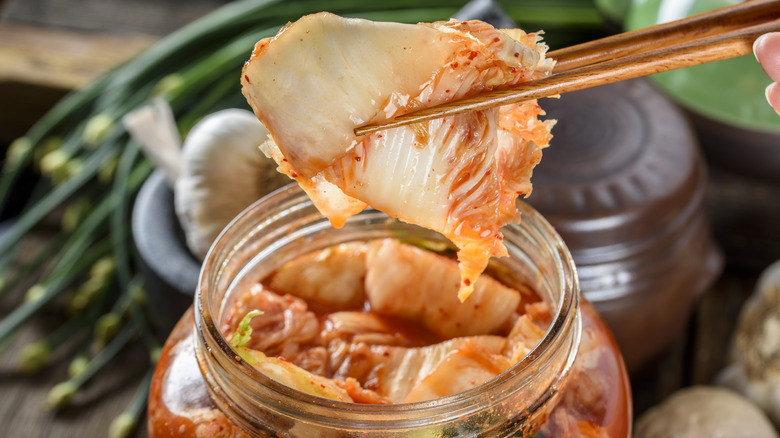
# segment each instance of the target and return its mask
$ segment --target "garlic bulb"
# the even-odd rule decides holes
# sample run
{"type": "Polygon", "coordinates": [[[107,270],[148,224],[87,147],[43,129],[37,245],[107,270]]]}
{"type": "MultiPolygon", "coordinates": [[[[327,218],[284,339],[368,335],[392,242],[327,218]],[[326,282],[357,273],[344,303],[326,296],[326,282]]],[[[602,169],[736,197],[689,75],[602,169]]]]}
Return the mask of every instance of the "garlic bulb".
{"type": "Polygon", "coordinates": [[[755,438],[777,438],[778,435],[762,411],[748,400],[735,392],[724,388],[704,386],[699,386],[682,389],[676,392],[663,402],[649,410],[639,418],[634,427],[634,438],[665,438],[669,437],[686,438],[697,438],[701,437],[716,438],[748,437],[755,438]]]}
{"type": "Polygon", "coordinates": [[[268,132],[251,112],[240,109],[225,109],[209,115],[192,128],[184,142],[180,166],[180,174],[176,181],[174,190],[175,210],[185,234],[188,247],[196,256],[203,258],[211,245],[221,231],[237,214],[267,193],[289,182],[289,178],[277,172],[275,162],[265,157],[257,146],[267,140],[268,132]]]}
{"type": "Polygon", "coordinates": [[[766,269],[759,279],[755,290],[741,309],[732,344],[731,363],[721,372],[716,380],[718,384],[732,388],[752,400],[768,414],[776,426],[780,426],[780,260],[766,269]]]}

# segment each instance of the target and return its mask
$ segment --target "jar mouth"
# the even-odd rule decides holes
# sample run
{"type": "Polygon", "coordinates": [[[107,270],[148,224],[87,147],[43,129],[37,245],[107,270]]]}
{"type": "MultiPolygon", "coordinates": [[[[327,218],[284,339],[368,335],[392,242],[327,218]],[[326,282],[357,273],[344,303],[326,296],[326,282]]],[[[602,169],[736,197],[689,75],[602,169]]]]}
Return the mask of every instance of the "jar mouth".
{"type": "MultiPolygon", "coordinates": [[[[552,266],[541,269],[535,281],[560,288],[547,296],[554,311],[552,321],[540,342],[522,359],[493,379],[461,392],[427,401],[378,405],[334,401],[307,394],[277,382],[261,373],[238,356],[221,332],[219,318],[224,310],[224,300],[210,292],[216,284],[220,288],[236,286],[236,280],[228,277],[237,274],[242,278],[259,265],[253,262],[239,268],[228,269],[230,260],[235,260],[239,253],[246,252],[258,235],[279,239],[261,250],[261,256],[267,256],[283,245],[306,239],[306,235],[314,230],[330,228],[330,223],[320,214],[297,184],[291,184],[269,194],[246,209],[226,227],[207,254],[201,271],[195,298],[196,334],[204,352],[241,381],[250,393],[263,386],[262,398],[278,396],[277,407],[284,410],[287,401],[303,402],[324,418],[332,417],[331,412],[356,414],[351,421],[362,416],[392,422],[396,413],[404,415],[404,420],[409,421],[410,412],[419,412],[418,422],[433,422],[438,414],[450,416],[469,412],[482,407],[474,403],[487,392],[493,394],[490,400],[497,401],[508,396],[517,388],[525,386],[548,368],[554,368],[555,378],[550,380],[545,391],[535,400],[529,400],[526,409],[535,410],[557,394],[576,356],[580,333],[579,288],[575,267],[567,248],[550,224],[533,208],[520,201],[517,205],[523,219],[519,226],[509,226],[502,230],[512,260],[518,253],[518,239],[531,239],[543,248],[544,254],[552,258],[552,266]],[[297,230],[269,230],[269,225],[286,222],[297,230]],[[552,359],[563,350],[566,354],[563,361],[552,359]]],[[[345,228],[354,222],[365,221],[397,224],[405,229],[414,226],[397,221],[376,210],[368,209],[349,219],[345,228]]],[[[214,369],[204,365],[199,354],[204,379],[209,380],[208,372],[214,369]]]]}

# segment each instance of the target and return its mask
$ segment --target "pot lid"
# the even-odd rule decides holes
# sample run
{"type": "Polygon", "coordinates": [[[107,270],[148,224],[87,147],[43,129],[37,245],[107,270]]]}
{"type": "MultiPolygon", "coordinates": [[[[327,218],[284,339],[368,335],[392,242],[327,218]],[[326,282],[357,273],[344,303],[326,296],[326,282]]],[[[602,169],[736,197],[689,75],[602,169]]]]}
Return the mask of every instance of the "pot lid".
{"type": "Polygon", "coordinates": [[[610,261],[640,250],[659,237],[685,225],[685,218],[693,214],[702,202],[704,181],[695,135],[680,110],[641,78],[564,94],[558,99],[543,99],[538,102],[547,113],[546,117],[558,120],[552,131],[554,136],[533,174],[533,191],[527,201],[544,215],[561,235],[578,263],[610,261]]]}

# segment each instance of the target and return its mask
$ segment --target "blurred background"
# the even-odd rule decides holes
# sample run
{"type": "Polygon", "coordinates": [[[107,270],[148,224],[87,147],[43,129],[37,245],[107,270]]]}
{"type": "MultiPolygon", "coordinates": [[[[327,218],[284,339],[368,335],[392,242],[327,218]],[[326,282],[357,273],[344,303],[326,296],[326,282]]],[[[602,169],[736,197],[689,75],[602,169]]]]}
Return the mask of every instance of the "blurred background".
{"type": "MultiPolygon", "coordinates": [[[[170,260],[156,260],[157,248],[144,253],[143,243],[159,238],[131,232],[132,222],[170,225],[169,236],[187,253],[171,204],[172,188],[162,177],[152,178],[154,167],[141,153],[123,159],[121,151],[136,143],[117,123],[124,115],[156,96],[169,101],[182,138],[205,115],[225,107],[247,108],[240,96],[237,73],[254,40],[304,13],[330,9],[327,1],[268,2],[268,10],[257,8],[252,16],[215,19],[214,13],[231,4],[225,0],[0,0],[0,143],[6,175],[20,156],[26,157],[11,176],[0,177],[0,281],[0,422],[10,428],[9,436],[104,436],[115,418],[127,411],[138,419],[131,436],[145,436],[141,401],[151,360],[171,325],[191,301],[192,277],[174,281],[170,260]],[[94,373],[94,377],[53,411],[43,410],[57,384],[72,380],[67,369],[78,357],[90,364],[127,324],[143,324],[133,341],[124,342],[94,373]],[[99,257],[123,252],[122,260],[115,260],[97,295],[106,297],[93,313],[71,310],[79,289],[97,276],[94,263],[78,267],[81,277],[63,275],[78,269],[73,263],[58,265],[62,259],[78,259],[91,251],[99,257]],[[122,195],[91,228],[80,231],[107,198],[116,199],[117,189],[122,195]],[[135,202],[144,182],[148,186],[143,213],[135,202]],[[97,325],[107,332],[99,349],[92,340],[97,325]],[[49,353],[24,351],[43,340],[49,343],[49,353]],[[74,319],[86,329],[63,330],[74,319]],[[67,95],[81,104],[61,105],[67,95]],[[113,243],[98,251],[105,237],[113,243]],[[164,304],[148,306],[162,296],[164,304]]],[[[681,388],[724,383],[723,372],[735,361],[733,343],[744,302],[762,292],[757,280],[780,256],[780,119],[763,99],[763,89],[769,82],[752,56],[742,58],[674,72],[582,96],[551,105],[551,113],[560,120],[559,149],[542,162],[531,203],[560,228],[586,276],[593,267],[595,282],[582,281],[584,292],[605,316],[626,352],[641,349],[642,340],[627,335],[638,330],[623,325],[644,311],[646,318],[674,315],[663,335],[640,329],[641,336],[659,339],[652,351],[640,351],[630,364],[637,418],[681,388]],[[657,276],[668,281],[639,287],[627,280],[646,274],[620,260],[592,261],[593,239],[578,231],[590,220],[621,217],[638,209],[647,217],[661,216],[660,203],[678,202],[669,223],[623,224],[632,227],[658,227],[660,235],[689,218],[687,210],[696,210],[695,229],[703,233],[700,251],[683,254],[675,272],[686,272],[702,281],[677,280],[668,270],[657,276]],[[623,204],[614,209],[560,210],[545,201],[546,191],[579,189],[555,186],[580,162],[596,168],[630,144],[638,150],[617,169],[611,163],[600,177],[645,170],[632,167],[649,146],[655,160],[677,162],[673,170],[692,174],[677,186],[665,188],[669,196],[623,204]],[[674,301],[652,300],[659,289],[679,298],[680,308],[671,311],[674,301]],[[692,150],[690,167],[680,167],[677,151],[692,150]],[[565,132],[565,121],[590,112],[590,117],[570,123],[582,131],[565,132]],[[605,274],[603,266],[621,266],[605,274]],[[626,110],[614,103],[626,99],[626,110]],[[691,268],[693,259],[707,262],[691,268]],[[594,144],[610,146],[587,151],[594,144]],[[636,111],[636,119],[621,118],[636,111]]],[[[497,2],[506,15],[527,30],[543,29],[552,49],[737,3],[727,0],[508,0],[497,2]]],[[[443,20],[461,10],[466,1],[400,0],[381,6],[358,5],[356,15],[412,21],[443,20]]],[[[189,253],[182,263],[197,271],[198,259],[189,253]]],[[[575,185],[592,184],[591,175],[566,182],[575,185]]],[[[777,401],[761,408],[780,412],[777,401]]],[[[780,315],[777,303],[768,305],[771,314],[780,315]]],[[[779,347],[766,354],[780,358],[779,347]]]]}

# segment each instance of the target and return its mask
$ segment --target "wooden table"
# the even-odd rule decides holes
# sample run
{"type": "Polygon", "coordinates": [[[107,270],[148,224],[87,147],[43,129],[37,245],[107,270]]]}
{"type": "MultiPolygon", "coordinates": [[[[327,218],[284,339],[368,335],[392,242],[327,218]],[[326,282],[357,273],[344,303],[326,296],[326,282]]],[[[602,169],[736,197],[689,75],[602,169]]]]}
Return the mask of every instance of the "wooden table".
{"type": "MultiPolygon", "coordinates": [[[[70,89],[83,85],[110,67],[147,47],[168,30],[218,6],[220,1],[187,2],[185,9],[175,0],[142,2],[145,11],[128,12],[127,21],[147,24],[146,28],[117,25],[113,16],[106,16],[104,7],[121,7],[123,0],[19,0],[13,3],[0,3],[4,19],[0,25],[0,147],[19,136],[59,98],[70,89]],[[73,22],[100,23],[97,27],[74,26],[73,22]],[[74,21],[73,12],[89,15],[74,21]],[[154,18],[139,21],[138,16],[154,18]]],[[[728,342],[740,307],[752,290],[760,270],[769,264],[780,249],[748,264],[743,263],[743,253],[750,250],[733,244],[733,231],[725,221],[719,221],[724,208],[731,210],[735,196],[752,195],[751,205],[764,205],[780,198],[780,184],[753,181],[746,177],[715,169],[710,177],[709,207],[714,218],[716,235],[726,243],[727,269],[697,305],[687,330],[659,361],[644,373],[633,377],[635,412],[637,416],[682,386],[709,383],[726,362],[728,342]]],[[[60,323],[55,312],[43,314],[27,325],[7,351],[0,356],[0,423],[3,427],[2,437],[81,437],[104,436],[112,419],[125,408],[148,366],[146,351],[139,345],[126,350],[75,399],[72,407],[57,413],[42,411],[43,401],[51,386],[65,379],[66,365],[58,362],[71,357],[76,345],[70,342],[57,353],[54,364],[38,375],[29,377],[15,371],[16,356],[22,346],[50,331],[60,323]]],[[[22,287],[15,298],[0,299],[0,315],[7,314],[24,291],[22,287]]],[[[24,245],[42,245],[54,232],[45,228],[24,245]]],[[[142,426],[136,436],[147,436],[142,426]]],[[[768,246],[779,242],[767,240],[768,246]]],[[[755,214],[745,210],[740,214],[755,214]]]]}
{"type": "Polygon", "coordinates": [[[159,38],[229,1],[224,0],[0,0],[0,124],[0,146],[24,134],[29,126],[55,102],[70,90],[83,86],[104,72],[148,47],[159,38]]]}

